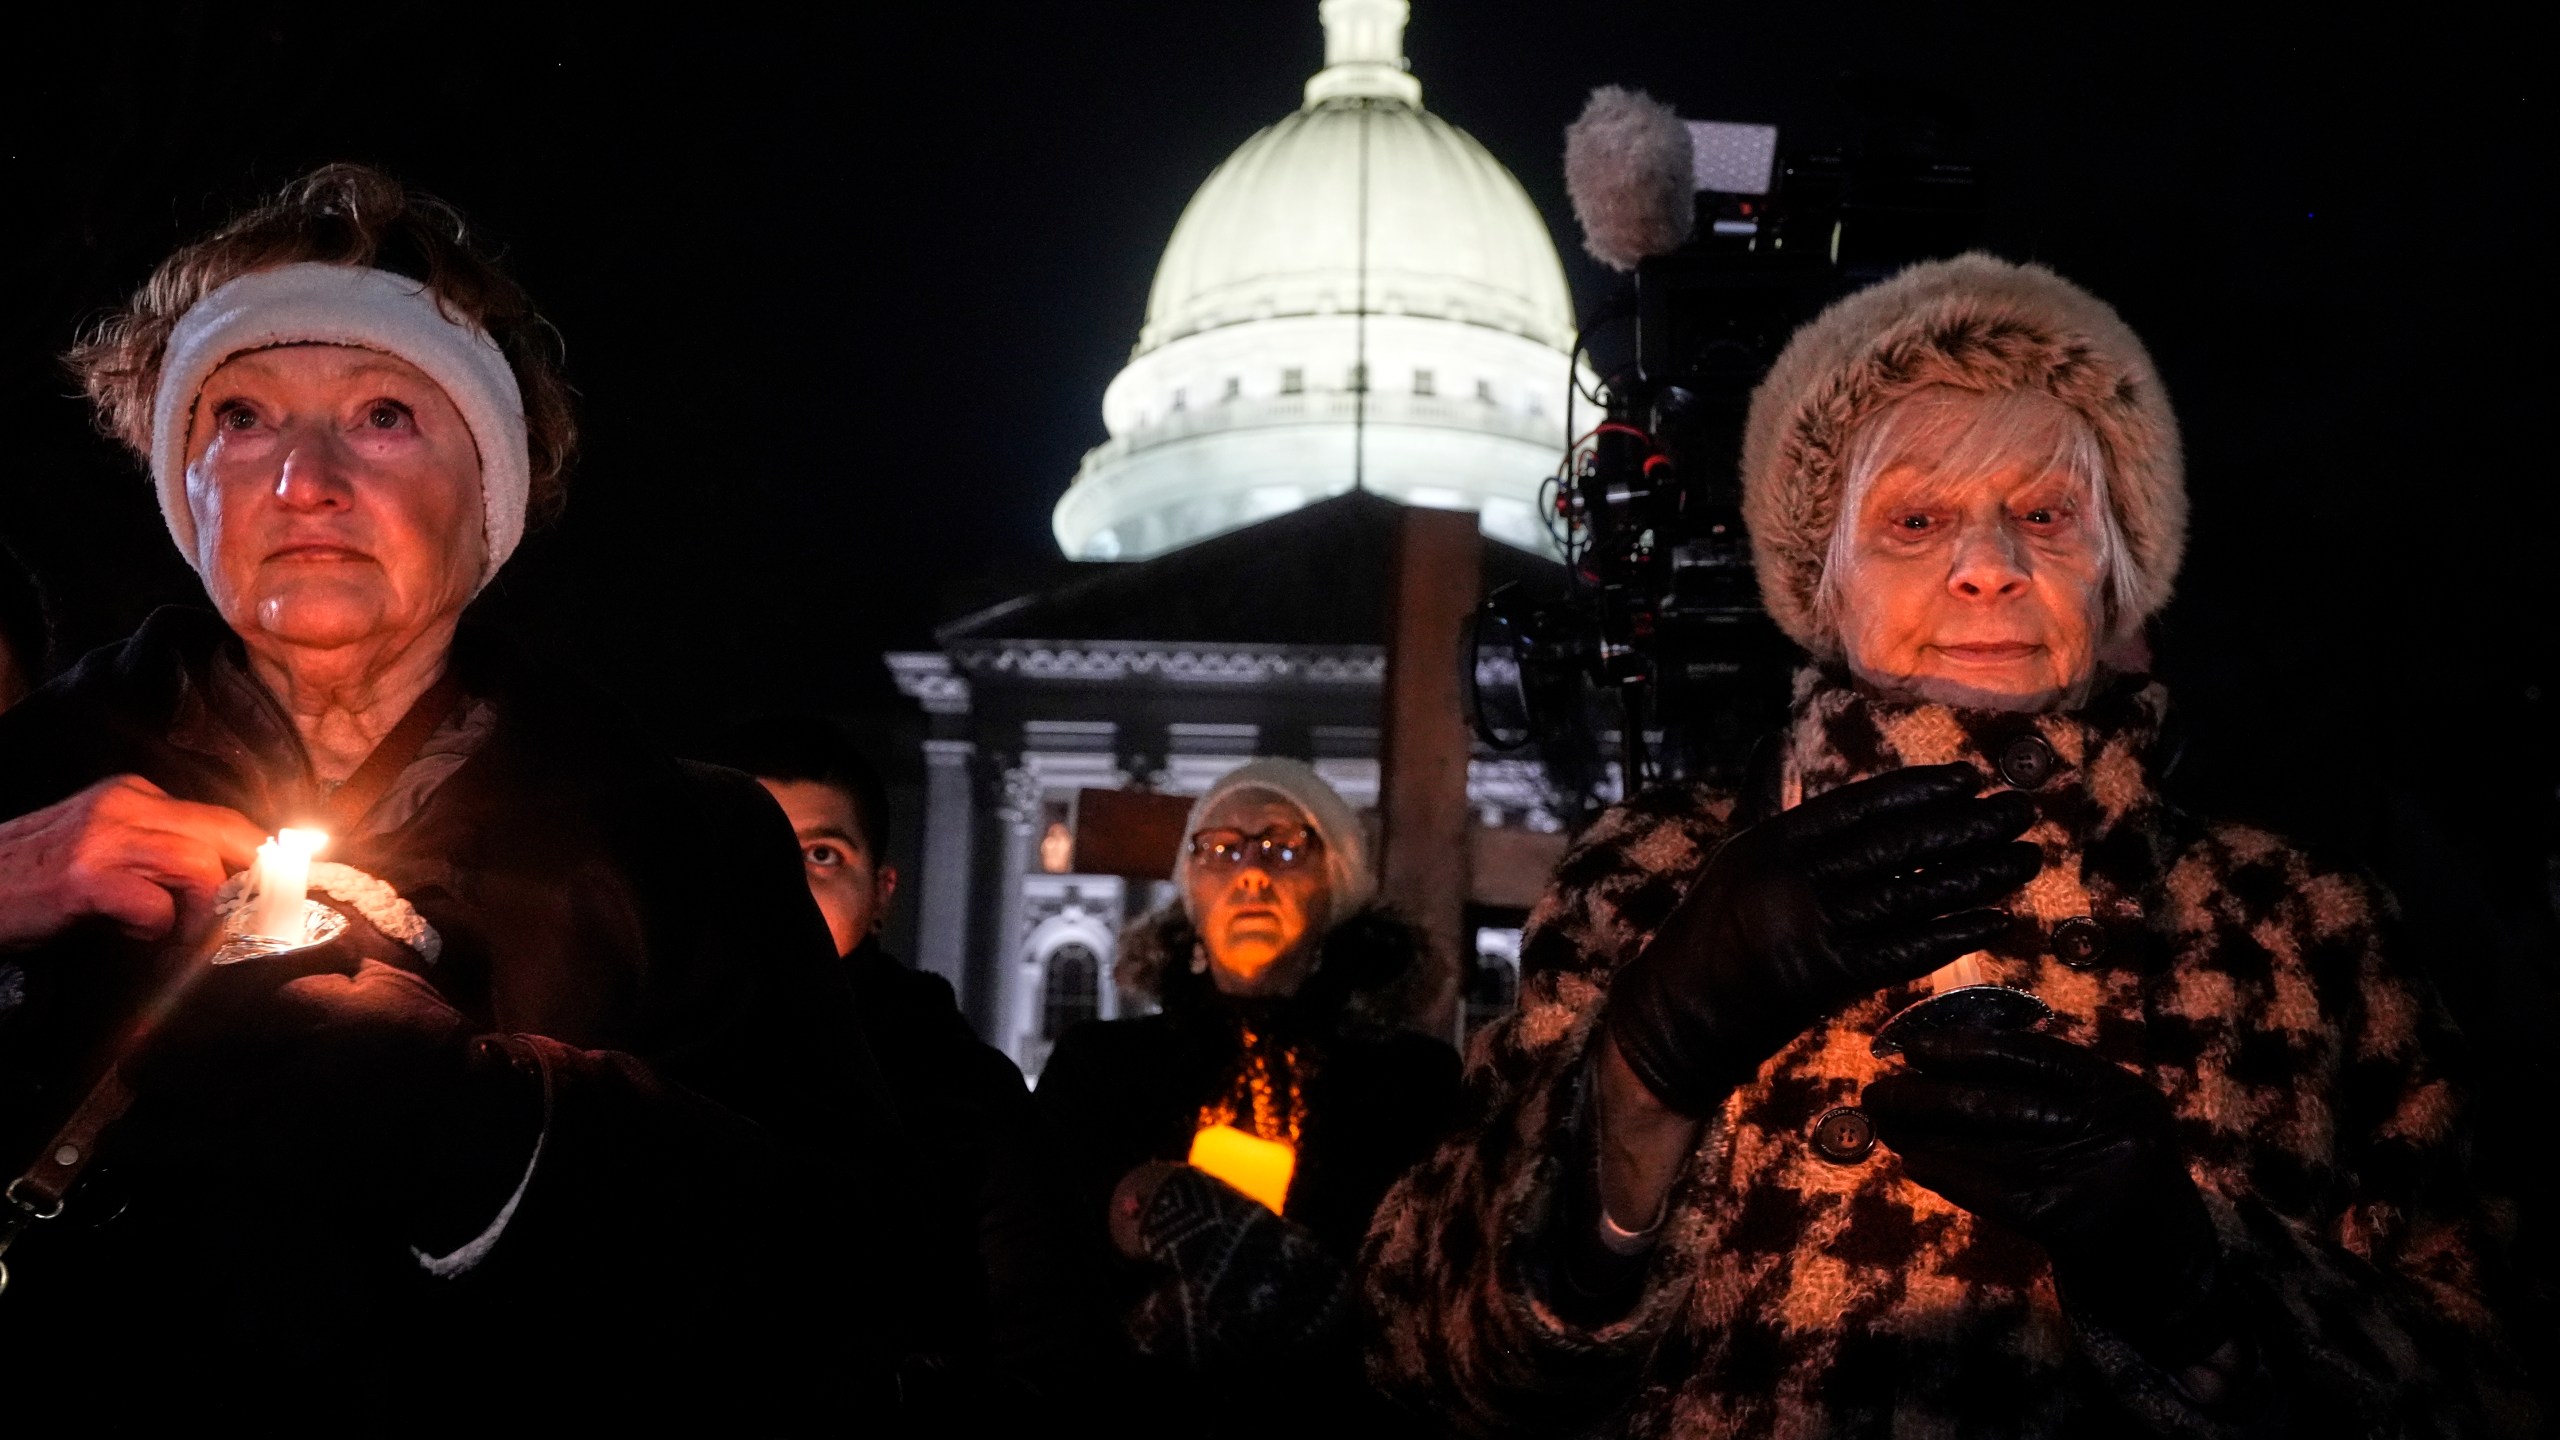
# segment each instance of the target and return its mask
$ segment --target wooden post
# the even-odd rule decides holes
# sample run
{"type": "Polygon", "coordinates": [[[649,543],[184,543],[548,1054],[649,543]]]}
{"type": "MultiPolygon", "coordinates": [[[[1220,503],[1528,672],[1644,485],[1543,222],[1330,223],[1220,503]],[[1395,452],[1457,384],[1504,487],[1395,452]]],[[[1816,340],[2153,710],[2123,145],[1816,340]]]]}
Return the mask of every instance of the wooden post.
{"type": "Polygon", "coordinates": [[[1437,974],[1432,1000],[1414,1022],[1430,1033],[1456,1038],[1462,958],[1469,954],[1460,927],[1468,888],[1468,835],[1471,823],[1467,789],[1471,736],[1463,706],[1459,646],[1465,622],[1479,601],[1482,542],[1474,513],[1410,506],[1401,515],[1385,664],[1380,793],[1382,896],[1425,932],[1437,974]]]}

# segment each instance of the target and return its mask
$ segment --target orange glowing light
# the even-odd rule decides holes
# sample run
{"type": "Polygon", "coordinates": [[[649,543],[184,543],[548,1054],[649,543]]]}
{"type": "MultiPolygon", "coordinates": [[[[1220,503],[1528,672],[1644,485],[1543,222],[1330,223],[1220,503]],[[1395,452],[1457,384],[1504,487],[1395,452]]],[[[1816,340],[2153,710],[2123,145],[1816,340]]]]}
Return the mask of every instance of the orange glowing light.
{"type": "Polygon", "coordinates": [[[299,945],[308,939],[306,901],[311,858],[326,846],[329,836],[317,830],[285,828],[258,846],[254,890],[250,898],[244,927],[248,933],[299,945]]]}
{"type": "Polygon", "coordinates": [[[1263,1139],[1230,1125],[1205,1126],[1196,1132],[1187,1162],[1223,1181],[1277,1213],[1282,1213],[1294,1170],[1295,1148],[1285,1142],[1263,1139]]]}

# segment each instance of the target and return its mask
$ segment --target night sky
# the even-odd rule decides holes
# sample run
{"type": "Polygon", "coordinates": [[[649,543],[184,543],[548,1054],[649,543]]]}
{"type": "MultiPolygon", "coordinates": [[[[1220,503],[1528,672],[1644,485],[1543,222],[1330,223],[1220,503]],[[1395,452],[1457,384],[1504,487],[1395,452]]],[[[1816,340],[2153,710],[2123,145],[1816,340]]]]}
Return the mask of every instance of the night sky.
{"type": "MultiPolygon", "coordinates": [[[[371,160],[460,205],[497,238],[566,336],[587,439],[567,520],[520,552],[488,607],[678,737],[741,711],[815,704],[894,731],[899,705],[874,657],[1057,565],[1047,514],[1100,428],[1099,395],[1135,336],[1153,263],[1189,192],[1252,130],[1292,109],[1322,50],[1313,2],[850,6],[759,24],[734,7],[296,7],[248,4],[52,7],[59,33],[15,36],[8,165],[7,469],[0,530],[51,586],[66,650],[110,640],[194,584],[169,548],[136,465],[93,435],[52,359],[79,323],[228,208],[324,160],[371,160]]],[[[2158,644],[2195,735],[2185,781],[2212,809],[2263,819],[2381,867],[2453,951],[2504,959],[2447,980],[2496,992],[2547,961],[2553,768],[2550,363],[2528,333],[2550,316],[2546,68],[2490,10],[2441,5],[2281,33],[2234,33],[2241,6],[2178,22],[2159,7],[1781,5],[1419,0],[1407,47],[1429,103],[1507,162],[1548,215],[1585,308],[1606,298],[1609,277],[1581,255],[1560,179],[1561,131],[1596,83],[1638,84],[1698,117],[1780,123],[1788,141],[1847,141],[1916,92],[1952,118],[1994,193],[1993,246],[2049,263],[2113,301],[2153,346],[2187,426],[2196,525],[2183,585],[2158,644]]]]}

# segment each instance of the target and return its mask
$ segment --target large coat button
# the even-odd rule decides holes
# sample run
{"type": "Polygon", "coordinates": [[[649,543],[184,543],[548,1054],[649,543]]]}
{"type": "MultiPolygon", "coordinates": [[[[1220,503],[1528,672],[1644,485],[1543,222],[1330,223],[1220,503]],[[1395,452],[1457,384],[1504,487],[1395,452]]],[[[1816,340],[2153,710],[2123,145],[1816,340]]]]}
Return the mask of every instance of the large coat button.
{"type": "Polygon", "coordinates": [[[2095,967],[2107,947],[2107,937],[2103,927],[2090,917],[2082,916],[2064,920],[2056,927],[2053,938],[2054,954],[2067,966],[2076,970],[2085,970],[2095,967]]]}
{"type": "Polygon", "coordinates": [[[2059,759],[2051,745],[2038,734],[2020,735],[2002,747],[1997,758],[1997,766],[2003,778],[2016,789],[2030,790],[2039,786],[2059,768],[2059,759]]]}
{"type": "Polygon", "coordinates": [[[1811,1142],[1816,1153],[1832,1163],[1846,1165],[1860,1163],[1874,1147],[1875,1139],[1871,1122],[1862,1112],[1852,1107],[1835,1107],[1818,1118],[1811,1129],[1811,1142]]]}

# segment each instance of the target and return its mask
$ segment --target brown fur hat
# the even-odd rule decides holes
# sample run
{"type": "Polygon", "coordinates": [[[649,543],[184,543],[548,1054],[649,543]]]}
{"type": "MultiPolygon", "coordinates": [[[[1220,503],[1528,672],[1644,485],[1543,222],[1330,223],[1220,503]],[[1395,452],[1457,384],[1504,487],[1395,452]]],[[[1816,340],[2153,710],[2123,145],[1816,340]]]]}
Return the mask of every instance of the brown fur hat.
{"type": "Polygon", "coordinates": [[[1817,657],[1837,658],[1841,637],[1819,600],[1825,556],[1837,524],[1851,445],[1860,428],[1903,397],[1928,386],[1994,393],[2025,390],[2052,395],[2087,420],[2106,460],[2108,497],[2127,544],[2134,606],[2119,622],[2131,626],[2155,613],[2169,599],[2184,544],[2187,512],[2179,431],[2164,388],[2143,345],[2110,306],[2042,266],[1975,253],[1921,264],[1839,301],[1797,332],[1752,398],[1742,460],[1744,507],[1765,603],[1780,627],[1817,657]]]}

